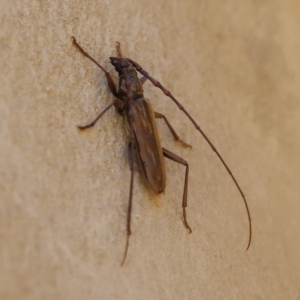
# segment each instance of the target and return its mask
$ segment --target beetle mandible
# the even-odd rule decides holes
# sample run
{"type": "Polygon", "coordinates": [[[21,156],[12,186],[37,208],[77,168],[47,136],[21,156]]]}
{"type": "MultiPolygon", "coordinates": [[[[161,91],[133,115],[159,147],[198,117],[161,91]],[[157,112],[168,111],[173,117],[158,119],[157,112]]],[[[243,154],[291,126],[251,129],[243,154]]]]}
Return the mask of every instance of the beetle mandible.
{"type": "Polygon", "coordinates": [[[121,265],[125,262],[129,245],[129,238],[131,234],[131,218],[133,191],[134,173],[134,162],[136,158],[139,163],[140,167],[148,185],[154,192],[159,193],[164,192],[166,185],[166,174],[163,156],[181,164],[186,167],[184,187],[182,202],[183,214],[183,221],[190,234],[192,231],[187,221],[186,211],[187,203],[188,182],[189,166],[187,161],[161,146],[159,137],[155,121],[155,118],[161,118],[165,121],[175,140],[180,142],[183,146],[192,147],[180,139],[164,115],[154,111],[149,101],[144,98],[142,86],[147,79],[154,85],[162,90],[164,94],[173,100],[180,110],[182,110],[201,134],[221,161],[234,182],[242,197],[246,208],[249,225],[249,237],[246,251],[249,249],[252,237],[252,229],[250,211],[244,194],[234,176],[222,157],[206,135],[195,121],[180,103],[175,99],[173,95],[156,80],[152,77],[136,62],[131,59],[123,57],[119,42],[116,43],[117,57],[110,57],[110,62],[118,73],[119,77],[119,86],[117,90],[114,82],[109,72],[107,71],[78,44],[75,37],[71,37],[74,45],[81,53],[97,65],[105,74],[110,91],[115,96],[115,100],[107,107],[90,123],[84,126],[77,126],[82,130],[92,127],[100,118],[104,113],[114,106],[119,113],[126,116],[129,128],[130,140],[128,147],[129,164],[131,173],[128,208],[127,215],[127,236],[125,249],[121,265]],[[139,79],[137,71],[141,73],[143,77],[139,79]]]}

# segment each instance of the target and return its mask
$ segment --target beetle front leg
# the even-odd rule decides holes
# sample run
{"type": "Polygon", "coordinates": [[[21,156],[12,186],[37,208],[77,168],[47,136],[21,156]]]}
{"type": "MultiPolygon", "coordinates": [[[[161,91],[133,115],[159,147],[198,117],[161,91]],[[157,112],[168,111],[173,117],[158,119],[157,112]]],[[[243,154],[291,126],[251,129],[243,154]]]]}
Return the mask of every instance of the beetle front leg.
{"type": "Polygon", "coordinates": [[[99,63],[82,48],[77,42],[74,36],[70,37],[72,38],[74,46],[85,56],[98,66],[105,74],[109,88],[112,93],[115,97],[118,97],[117,90],[114,82],[109,72],[104,69],[99,63]]]}
{"type": "Polygon", "coordinates": [[[183,197],[182,202],[183,214],[183,218],[185,227],[189,230],[189,233],[193,232],[187,222],[186,212],[185,208],[187,207],[187,200],[188,186],[188,182],[189,166],[187,162],[183,159],[175,154],[164,148],[162,148],[163,152],[163,155],[168,158],[185,166],[186,166],[185,180],[184,187],[183,197]]]}
{"type": "Polygon", "coordinates": [[[167,119],[163,114],[157,112],[153,112],[155,113],[155,118],[164,119],[165,122],[169,129],[175,140],[176,141],[180,142],[182,146],[192,148],[192,146],[188,144],[181,140],[171,125],[167,119]]]}

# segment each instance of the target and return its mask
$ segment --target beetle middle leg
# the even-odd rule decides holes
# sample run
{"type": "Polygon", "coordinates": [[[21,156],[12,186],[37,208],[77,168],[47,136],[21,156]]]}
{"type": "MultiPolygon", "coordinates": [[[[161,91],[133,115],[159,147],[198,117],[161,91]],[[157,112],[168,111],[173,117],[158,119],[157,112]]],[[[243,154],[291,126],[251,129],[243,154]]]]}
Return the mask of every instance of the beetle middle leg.
{"type": "Polygon", "coordinates": [[[188,144],[181,140],[171,125],[168,120],[163,114],[157,112],[153,112],[155,113],[155,118],[163,119],[168,127],[175,140],[176,141],[180,142],[182,146],[192,148],[192,146],[188,144]]]}
{"type": "Polygon", "coordinates": [[[113,106],[114,106],[118,109],[124,103],[121,100],[117,99],[115,100],[101,112],[99,114],[93,121],[88,124],[83,126],[79,126],[79,124],[77,127],[82,130],[89,128],[95,125],[95,123],[99,120],[101,116],[113,106]]]}
{"type": "Polygon", "coordinates": [[[185,166],[186,166],[185,180],[184,187],[183,197],[182,202],[183,214],[183,218],[185,227],[189,230],[189,233],[193,232],[187,222],[186,212],[185,208],[187,207],[187,202],[188,186],[188,182],[189,166],[187,162],[182,158],[173,153],[168,150],[164,148],[162,148],[163,152],[163,155],[168,158],[185,166]]]}

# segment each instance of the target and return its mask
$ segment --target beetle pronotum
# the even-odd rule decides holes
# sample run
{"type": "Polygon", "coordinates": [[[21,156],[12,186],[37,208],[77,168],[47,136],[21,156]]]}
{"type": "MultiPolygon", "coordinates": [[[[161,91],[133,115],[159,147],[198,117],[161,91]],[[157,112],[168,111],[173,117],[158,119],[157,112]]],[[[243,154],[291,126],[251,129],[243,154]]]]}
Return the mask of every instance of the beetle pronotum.
{"type": "Polygon", "coordinates": [[[129,238],[131,234],[131,219],[134,173],[134,161],[136,157],[148,185],[154,192],[159,193],[164,192],[166,184],[166,174],[163,156],[168,158],[185,166],[186,168],[184,188],[182,204],[184,224],[191,234],[192,230],[188,224],[186,215],[189,165],[187,161],[166,149],[161,147],[160,141],[155,121],[155,118],[161,118],[165,121],[175,140],[180,141],[182,145],[190,147],[180,139],[164,115],[154,111],[149,101],[144,98],[142,85],[148,79],[156,86],[162,90],[164,94],[173,100],[180,110],[182,110],[201,134],[221,161],[234,182],[242,197],[246,208],[249,224],[249,238],[246,252],[250,247],[252,235],[252,229],[250,213],[245,196],[231,171],[217,150],[199,126],[181,104],[175,99],[171,93],[152,77],[136,62],[128,58],[124,58],[121,52],[120,45],[117,41],[116,47],[117,57],[110,57],[110,62],[118,73],[119,77],[119,85],[118,92],[109,71],[107,71],[79,45],[74,37],[72,37],[74,46],[85,56],[93,62],[105,73],[108,85],[110,90],[116,99],[107,107],[90,123],[84,126],[78,126],[79,129],[86,129],[92,127],[104,113],[114,106],[120,114],[126,115],[128,121],[130,137],[129,150],[129,164],[131,172],[128,209],[127,216],[127,236],[124,254],[121,265],[125,262],[129,245],[129,238]],[[144,76],[140,80],[138,77],[137,70],[144,76]]]}

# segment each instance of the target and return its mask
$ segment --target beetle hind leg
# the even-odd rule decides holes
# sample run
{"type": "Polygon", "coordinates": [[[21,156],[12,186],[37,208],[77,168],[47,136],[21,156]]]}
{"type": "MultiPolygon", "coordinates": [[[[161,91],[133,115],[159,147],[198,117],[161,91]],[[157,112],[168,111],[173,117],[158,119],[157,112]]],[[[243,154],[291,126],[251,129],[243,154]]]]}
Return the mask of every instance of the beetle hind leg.
{"type": "Polygon", "coordinates": [[[193,232],[187,221],[186,212],[187,203],[188,183],[189,166],[187,162],[182,158],[173,153],[168,150],[164,148],[162,148],[164,156],[172,160],[185,166],[186,168],[185,179],[183,197],[182,201],[183,215],[183,219],[185,227],[189,230],[189,233],[193,232]]]}
{"type": "Polygon", "coordinates": [[[130,185],[129,198],[127,214],[127,218],[126,225],[127,223],[126,229],[127,233],[126,242],[124,253],[122,261],[120,265],[122,266],[124,263],[126,259],[129,246],[129,240],[131,233],[131,222],[132,202],[133,194],[134,174],[134,143],[130,142],[128,146],[128,157],[131,174],[130,185]]]}

